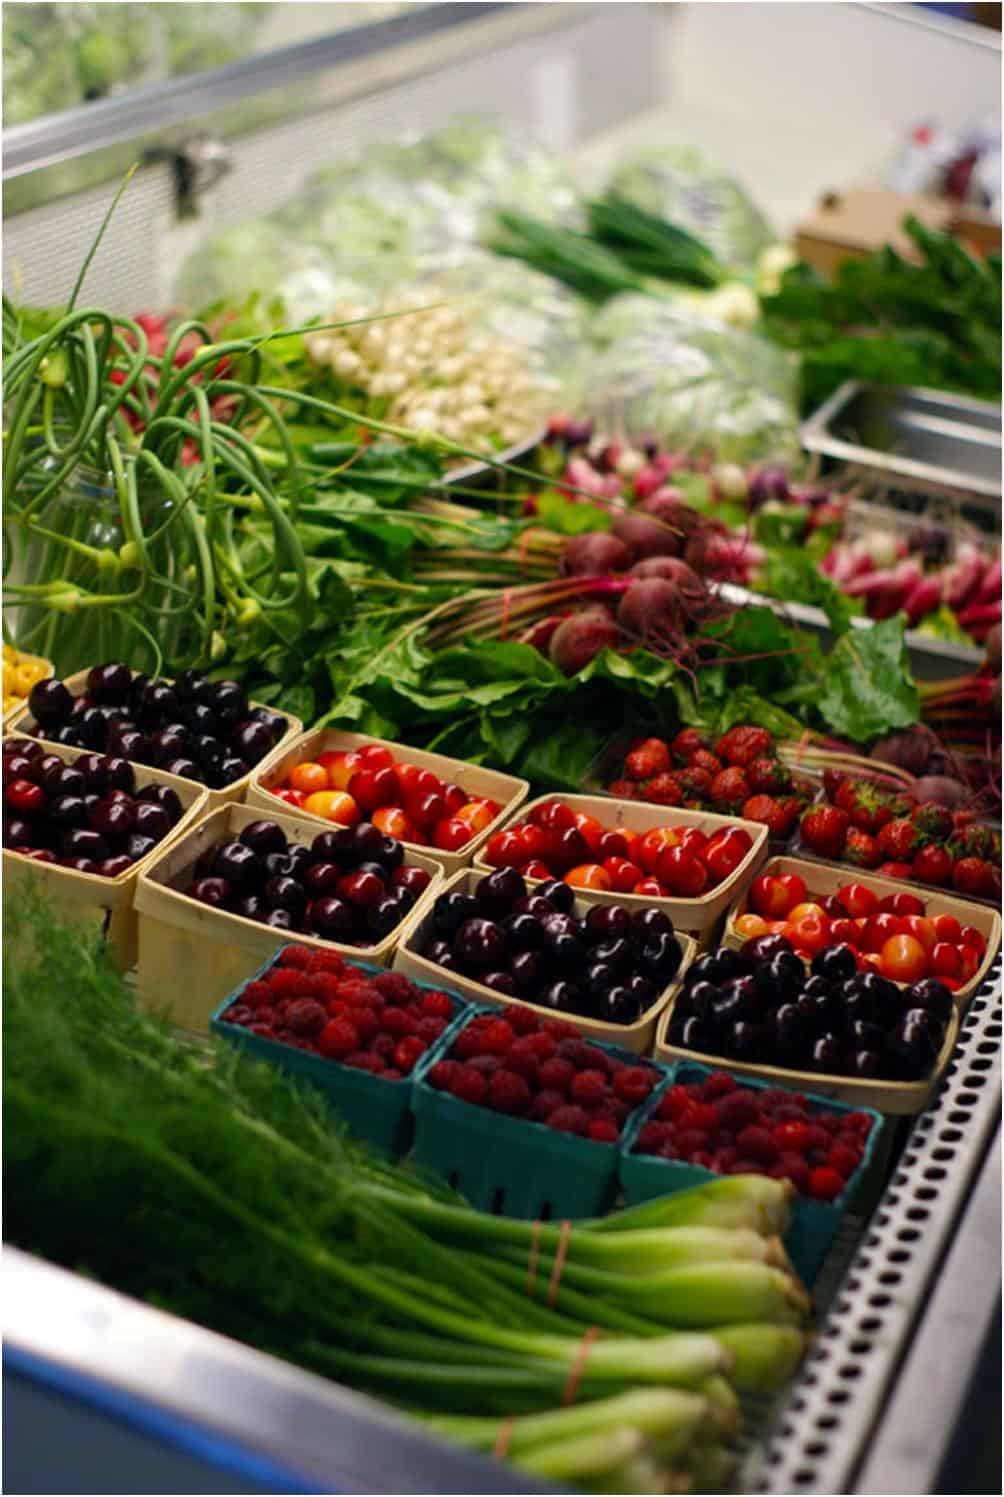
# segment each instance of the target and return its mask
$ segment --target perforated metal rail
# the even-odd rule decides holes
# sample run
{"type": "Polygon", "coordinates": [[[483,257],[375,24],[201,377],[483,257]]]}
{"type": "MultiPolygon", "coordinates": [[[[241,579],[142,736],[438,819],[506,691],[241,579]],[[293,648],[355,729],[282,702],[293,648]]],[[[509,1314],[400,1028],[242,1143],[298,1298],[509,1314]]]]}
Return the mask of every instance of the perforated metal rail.
{"type": "MultiPolygon", "coordinates": [[[[893,1174],[869,1221],[862,1223],[845,1272],[837,1278],[833,1296],[801,1374],[773,1418],[765,1437],[754,1444],[741,1472],[740,1490],[767,1493],[851,1493],[873,1431],[880,1423],[898,1369],[926,1303],[988,1145],[1001,1118],[1001,963],[999,955],[990,977],[972,1001],[960,1028],[959,1043],[939,1092],[913,1125],[893,1174]]],[[[959,1369],[960,1379],[972,1369],[959,1369]]]]}

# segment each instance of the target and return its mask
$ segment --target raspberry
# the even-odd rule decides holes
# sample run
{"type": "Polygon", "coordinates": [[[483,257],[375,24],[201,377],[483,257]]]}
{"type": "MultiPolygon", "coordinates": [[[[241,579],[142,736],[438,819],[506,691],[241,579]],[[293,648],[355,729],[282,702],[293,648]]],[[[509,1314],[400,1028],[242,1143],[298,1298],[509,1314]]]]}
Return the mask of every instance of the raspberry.
{"type": "Polygon", "coordinates": [[[680,1156],[684,1158],[688,1158],[698,1151],[707,1151],[711,1141],[708,1135],[701,1130],[693,1129],[685,1129],[676,1131],[673,1137],[673,1143],[680,1156]]]}
{"type": "Polygon", "coordinates": [[[575,1075],[575,1069],[569,1061],[558,1056],[542,1063],[538,1071],[538,1082],[541,1088],[558,1091],[567,1094],[575,1075]]]}
{"type": "Polygon", "coordinates": [[[318,1048],[321,1054],[330,1059],[343,1059],[356,1050],[359,1040],[358,1034],[353,1024],[347,1020],[337,1019],[329,1022],[322,1031],[318,1040],[318,1048]]]}
{"type": "Polygon", "coordinates": [[[289,1007],[286,1018],[288,1026],[297,1033],[309,1037],[318,1035],[327,1025],[327,1015],[324,1007],[312,999],[295,1000],[289,1007]]]}
{"type": "Polygon", "coordinates": [[[813,1198],[828,1201],[834,1200],[843,1192],[845,1185],[845,1181],[835,1169],[824,1166],[811,1170],[809,1175],[808,1188],[809,1193],[813,1198]]]}
{"type": "Polygon", "coordinates": [[[272,969],[267,980],[275,1000],[304,996],[308,990],[304,973],[298,969],[284,968],[272,969]]]}
{"type": "Polygon", "coordinates": [[[598,1070],[582,1070],[575,1075],[570,1088],[570,1096],[573,1101],[591,1111],[603,1103],[607,1095],[607,1083],[606,1076],[598,1070]]]}
{"type": "Polygon", "coordinates": [[[481,1030],[481,1054],[503,1054],[508,1051],[515,1037],[514,1032],[510,1024],[505,1019],[494,1019],[481,1030]]]}
{"type": "Polygon", "coordinates": [[[538,1073],[538,1060],[533,1050],[527,1042],[534,1037],[530,1036],[515,1041],[506,1058],[507,1067],[514,1072],[522,1076],[529,1081],[535,1081],[538,1073]]]}
{"type": "Polygon", "coordinates": [[[529,1042],[532,1046],[535,1055],[539,1061],[547,1060],[556,1055],[557,1045],[550,1033],[538,1032],[529,1037],[529,1042]]]}
{"type": "Polygon", "coordinates": [[[719,1118],[717,1109],[713,1103],[693,1101],[679,1117],[679,1127],[696,1128],[712,1136],[718,1132],[719,1118]]]}
{"type": "Polygon", "coordinates": [[[374,1074],[378,1074],[384,1071],[384,1063],[380,1057],[370,1052],[356,1051],[345,1057],[344,1064],[374,1074]]]}
{"type": "Polygon", "coordinates": [[[313,973],[326,973],[337,977],[349,970],[343,958],[336,952],[324,949],[311,949],[310,958],[307,970],[313,973]]]}
{"type": "Polygon", "coordinates": [[[776,1124],[797,1123],[807,1123],[808,1115],[805,1109],[793,1103],[789,1102],[774,1109],[773,1119],[776,1124]]]}
{"type": "Polygon", "coordinates": [[[254,1010],[270,1007],[274,1001],[274,992],[265,981],[253,980],[245,986],[241,996],[241,1002],[254,1010]]]}
{"type": "Polygon", "coordinates": [[[573,1026],[566,1021],[550,1018],[543,1021],[541,1025],[542,1030],[549,1035],[556,1041],[568,1038],[577,1038],[577,1032],[573,1026]]]}
{"type": "Polygon", "coordinates": [[[427,1078],[430,1085],[438,1090],[449,1090],[452,1082],[459,1068],[458,1063],[450,1060],[442,1060],[432,1067],[427,1078]]]}
{"type": "Polygon", "coordinates": [[[860,1163],[862,1156],[860,1151],[842,1143],[838,1143],[830,1150],[826,1160],[827,1167],[836,1170],[845,1181],[852,1176],[860,1163]]]}
{"type": "Polygon", "coordinates": [[[733,1146],[729,1145],[716,1150],[714,1155],[712,1168],[720,1173],[726,1173],[739,1157],[738,1150],[733,1146]]]}
{"type": "Polygon", "coordinates": [[[709,1075],[703,1084],[703,1094],[706,1100],[713,1101],[736,1090],[737,1084],[734,1078],[727,1073],[721,1071],[717,1071],[709,1075]]]}
{"type": "Polygon", "coordinates": [[[389,1060],[392,1056],[395,1048],[396,1042],[392,1036],[379,1032],[370,1042],[369,1049],[385,1061],[389,1060]]]}
{"type": "Polygon", "coordinates": [[[673,1120],[681,1116],[684,1111],[691,1105],[690,1093],[686,1087],[680,1084],[674,1084],[666,1092],[661,1099],[657,1110],[657,1116],[664,1120],[673,1120]]]}
{"type": "Polygon", "coordinates": [[[843,1125],[846,1130],[855,1132],[865,1138],[871,1131],[873,1119],[863,1112],[852,1112],[843,1116],[843,1125]]]}
{"type": "Polygon", "coordinates": [[[670,1136],[670,1129],[668,1123],[656,1121],[650,1121],[640,1130],[635,1148],[635,1152],[646,1153],[656,1153],[668,1140],[670,1136]]]}
{"type": "Polygon", "coordinates": [[[711,1170],[714,1164],[714,1156],[706,1150],[699,1150],[694,1153],[690,1161],[691,1165],[700,1167],[711,1170]]]}
{"type": "Polygon", "coordinates": [[[280,952],[278,960],[279,967],[309,970],[312,955],[312,949],[301,945],[286,945],[280,952]]]}
{"type": "Polygon", "coordinates": [[[773,1112],[780,1106],[789,1104],[792,1094],[782,1088],[768,1087],[758,1092],[758,1100],[761,1110],[773,1112]]]}
{"type": "Polygon", "coordinates": [[[449,1020],[453,1015],[453,1005],[450,998],[444,991],[438,991],[426,992],[421,1001],[421,1011],[424,1016],[449,1020]]]}
{"type": "Polygon", "coordinates": [[[562,1040],[558,1045],[557,1052],[559,1057],[568,1061],[577,1070],[596,1068],[598,1055],[603,1055],[586,1042],[578,1038],[562,1040]]]}
{"type": "Polygon", "coordinates": [[[478,1055],[469,1060],[467,1064],[488,1078],[504,1067],[503,1057],[492,1055],[478,1055]]]}
{"type": "Polygon", "coordinates": [[[330,972],[314,972],[312,976],[312,987],[314,995],[320,1003],[327,1007],[334,1002],[340,1002],[340,983],[338,975],[330,972]]]}
{"type": "Polygon", "coordinates": [[[634,1109],[633,1104],[621,1100],[611,1099],[604,1108],[604,1112],[622,1125],[627,1121],[634,1109]]]}
{"type": "Polygon", "coordinates": [[[790,1152],[782,1152],[777,1161],[769,1171],[770,1175],[775,1178],[788,1178],[798,1191],[804,1192],[808,1189],[809,1175],[809,1167],[803,1157],[796,1153],[790,1152]]]}
{"type": "Polygon", "coordinates": [[[715,1103],[721,1127],[738,1131],[748,1125],[757,1123],[759,1116],[757,1106],[750,1092],[738,1090],[723,1097],[715,1103]]]}
{"type": "Polygon", "coordinates": [[[403,1073],[392,1067],[388,1067],[381,1072],[382,1079],[389,1080],[399,1080],[403,1079],[403,1073]]]}
{"type": "Polygon", "coordinates": [[[250,1025],[250,1032],[266,1038],[275,1038],[275,1032],[271,1024],[260,1022],[256,1022],[250,1025]]]}
{"type": "Polygon", "coordinates": [[[356,1032],[364,1045],[368,1045],[371,1039],[375,1039],[380,1032],[380,1021],[373,1009],[352,1009],[352,1024],[355,1024],[356,1032]]]}
{"type": "Polygon", "coordinates": [[[459,1065],[449,1085],[450,1093],[458,1099],[473,1105],[480,1105],[484,1100],[488,1087],[488,1081],[480,1072],[467,1065],[459,1065]]]}
{"type": "Polygon", "coordinates": [[[425,1052],[427,1048],[427,1043],[416,1035],[410,1035],[400,1041],[395,1048],[393,1054],[394,1063],[403,1075],[410,1074],[418,1060],[425,1052]]]}
{"type": "Polygon", "coordinates": [[[430,1043],[439,1037],[443,1032],[446,1026],[446,1020],[442,1018],[433,1016],[423,1016],[417,1020],[416,1031],[421,1038],[430,1043]]]}
{"type": "Polygon", "coordinates": [[[572,1105],[567,1105],[556,1108],[550,1115],[547,1120],[548,1125],[556,1130],[585,1136],[588,1128],[589,1120],[587,1113],[580,1107],[572,1105]]]}
{"type": "Polygon", "coordinates": [[[461,1030],[456,1037],[453,1044],[451,1053],[459,1060],[469,1060],[480,1053],[480,1038],[477,1030],[469,1026],[461,1030]]]}
{"type": "Polygon", "coordinates": [[[599,1118],[594,1118],[588,1123],[587,1136],[593,1141],[603,1143],[616,1143],[619,1139],[619,1130],[616,1124],[611,1120],[599,1118]]]}
{"type": "Polygon", "coordinates": [[[521,1113],[527,1111],[531,1102],[531,1094],[525,1079],[508,1069],[501,1069],[489,1078],[487,1099],[488,1105],[498,1111],[506,1113],[521,1113]]]}
{"type": "Polygon", "coordinates": [[[401,972],[383,972],[372,980],[373,987],[377,990],[387,1003],[405,1005],[415,998],[417,991],[409,978],[401,972]]]}
{"type": "Polygon", "coordinates": [[[414,1035],[416,1031],[416,1021],[412,1014],[402,1008],[394,1006],[385,1008],[380,1019],[380,1025],[383,1031],[397,1039],[402,1039],[407,1036],[414,1035]]]}
{"type": "Polygon", "coordinates": [[[625,1066],[616,1073],[613,1079],[613,1088],[616,1094],[621,1100],[636,1104],[645,1100],[651,1091],[655,1082],[655,1075],[646,1068],[625,1066]]]}
{"type": "Polygon", "coordinates": [[[533,1100],[531,1111],[531,1116],[538,1121],[545,1122],[554,1111],[565,1106],[566,1098],[561,1092],[546,1089],[539,1092],[533,1100]]]}
{"type": "Polygon", "coordinates": [[[353,1007],[363,1005],[378,1008],[382,1006],[383,1002],[382,996],[377,988],[367,979],[355,978],[350,978],[340,982],[337,991],[339,998],[353,1007]]]}
{"type": "Polygon", "coordinates": [[[241,1003],[235,1003],[227,1010],[225,1015],[227,1022],[240,1026],[250,1026],[254,1021],[254,1011],[246,1005],[241,1003]]]}
{"type": "Polygon", "coordinates": [[[778,1157],[778,1146],[767,1128],[756,1125],[748,1125],[739,1132],[736,1139],[737,1146],[745,1157],[754,1160],[763,1165],[772,1165],[778,1157]]]}
{"type": "Polygon", "coordinates": [[[810,1124],[807,1130],[806,1144],[807,1150],[828,1153],[833,1141],[828,1131],[816,1122],[810,1124]]]}
{"type": "Polygon", "coordinates": [[[507,1019],[516,1034],[522,1036],[533,1036],[538,1034],[539,1028],[539,1019],[531,1010],[515,1003],[507,1009],[507,1019]]]}

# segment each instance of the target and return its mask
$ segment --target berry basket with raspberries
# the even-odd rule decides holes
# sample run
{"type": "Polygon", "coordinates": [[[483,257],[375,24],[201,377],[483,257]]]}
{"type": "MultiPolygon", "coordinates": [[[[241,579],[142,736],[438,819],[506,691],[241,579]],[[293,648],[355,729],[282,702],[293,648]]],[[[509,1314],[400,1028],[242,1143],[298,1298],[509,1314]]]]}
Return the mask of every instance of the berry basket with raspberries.
{"type": "Polygon", "coordinates": [[[412,1104],[416,1120],[414,1159],[443,1176],[477,1208],[522,1219],[570,1219],[599,1214],[610,1205],[617,1187],[618,1144],[625,1129],[666,1073],[659,1067],[617,1047],[585,1041],[563,1020],[539,1016],[523,1006],[502,1010],[486,1007],[469,1011],[445,1043],[416,1067],[412,1104]]]}
{"type": "Polygon", "coordinates": [[[137,880],[144,868],[188,826],[193,826],[205,809],[207,791],[191,783],[122,759],[60,745],[48,748],[29,738],[11,737],[3,740],[3,872],[10,886],[31,878],[66,916],[84,919],[103,929],[105,949],[118,966],[128,970],[136,961],[137,919],[133,904],[137,880]]]}
{"type": "Polygon", "coordinates": [[[281,946],[291,939],[388,966],[407,919],[437,893],[443,875],[437,863],[414,851],[406,857],[400,844],[368,825],[320,830],[314,820],[285,815],[263,818],[257,808],[229,804],[208,815],[152,862],[140,878],[135,902],[139,917],[138,995],[148,1005],[167,1009],[179,1026],[204,1034],[214,1006],[281,946]]]}
{"type": "Polygon", "coordinates": [[[796,856],[850,865],[910,884],[946,889],[958,897],[985,902],[1000,908],[1002,843],[1000,830],[976,819],[972,811],[931,801],[919,802],[906,787],[826,769],[819,800],[803,814],[792,853],[796,856]]]}
{"type": "Polygon", "coordinates": [[[528,1006],[541,1017],[558,1016],[590,1039],[609,1041],[638,1054],[650,1051],[659,1017],[696,950],[692,938],[676,933],[666,912],[651,906],[630,910],[621,905],[586,904],[562,881],[545,882],[530,891],[528,882],[514,868],[481,874],[472,869],[457,873],[405,928],[394,957],[394,967],[424,981],[445,981],[474,1002],[528,1006]]]}
{"type": "Polygon", "coordinates": [[[182,671],[176,679],[152,678],[118,662],[107,662],[65,678],[40,681],[31,691],[26,706],[9,722],[10,731],[42,741],[110,753],[137,764],[149,765],[208,788],[208,810],[243,798],[253,766],[268,763],[277,749],[293,739],[303,729],[299,719],[251,702],[239,682],[211,680],[205,672],[194,669],[182,671]]]}
{"type": "Polygon", "coordinates": [[[733,727],[716,740],[693,727],[684,728],[670,740],[652,736],[633,739],[625,753],[623,741],[604,752],[599,772],[609,795],[625,800],[735,815],[766,825],[772,845],[784,845],[796,829],[800,815],[818,790],[815,778],[791,768],[788,762],[796,745],[786,744],[783,758],[777,740],[763,727],[744,724],[733,727]]]}
{"type": "Polygon", "coordinates": [[[740,950],[748,940],[778,934],[807,962],[818,960],[824,976],[828,964],[847,973],[873,971],[903,986],[932,976],[949,989],[963,1008],[983,982],[1001,944],[1001,920],[998,911],[960,899],[940,890],[907,890],[894,881],[858,872],[852,878],[847,871],[781,856],[768,862],[729,916],[723,942],[740,950]]]}
{"type": "Polygon", "coordinates": [[[680,929],[699,934],[715,925],[767,856],[767,829],[763,825],[726,816],[612,799],[606,796],[571,794],[538,798],[520,810],[519,817],[489,838],[474,860],[475,869],[514,867],[532,883],[560,878],[591,903],[620,903],[632,909],[655,903],[668,914],[680,929]]]}
{"type": "Polygon", "coordinates": [[[811,1285],[822,1265],[845,1212],[856,1206],[861,1210],[866,1180],[879,1175],[878,1146],[885,1122],[878,1112],[744,1078],[741,1083],[727,1072],[689,1063],[678,1063],[625,1130],[619,1176],[629,1205],[703,1184],[714,1175],[761,1173],[790,1180],[796,1191],[785,1246],[801,1278],[811,1285]]]}
{"type": "Polygon", "coordinates": [[[297,944],[284,946],[249,979],[220,1003],[210,1021],[210,1030],[251,1055],[261,1059],[317,1089],[355,1135],[395,1158],[410,1148],[413,1128],[410,1106],[412,1073],[423,1056],[432,1052],[469,1005],[455,993],[412,982],[403,975],[360,961],[349,962],[337,952],[297,944]]]}
{"type": "Polygon", "coordinates": [[[251,776],[246,803],[274,812],[277,799],[318,819],[350,825],[367,819],[409,847],[427,850],[450,874],[467,865],[490,834],[518,809],[529,793],[529,782],[510,775],[431,752],[406,747],[366,735],[320,728],[303,734],[251,776]]]}

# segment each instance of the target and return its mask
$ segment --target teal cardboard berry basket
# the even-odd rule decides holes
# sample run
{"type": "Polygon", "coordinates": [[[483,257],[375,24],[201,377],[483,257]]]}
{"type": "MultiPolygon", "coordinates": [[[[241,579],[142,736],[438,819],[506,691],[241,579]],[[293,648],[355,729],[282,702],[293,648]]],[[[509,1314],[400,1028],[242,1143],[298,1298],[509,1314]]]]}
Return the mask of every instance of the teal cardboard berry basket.
{"type": "MultiPolygon", "coordinates": [[[[412,1078],[386,1079],[310,1052],[299,1050],[224,1020],[225,1011],[238,1000],[248,982],[263,979],[279,961],[281,949],[217,1006],[210,1019],[210,1031],[249,1055],[268,1063],[290,1076],[305,1081],[323,1095],[332,1110],[356,1136],[390,1157],[399,1158],[410,1149],[413,1131],[411,1108],[412,1078]]],[[[418,982],[414,986],[427,990],[446,991],[455,1012],[442,1036],[431,1045],[427,1055],[437,1055],[470,1008],[467,1001],[446,989],[418,982]]],[[[387,969],[357,959],[348,964],[369,976],[386,975],[387,969]]]]}
{"type": "MultiPolygon", "coordinates": [[[[838,1199],[831,1202],[816,1200],[796,1192],[792,1206],[792,1220],[783,1242],[793,1264],[803,1281],[811,1287],[824,1263],[844,1215],[863,1199],[867,1180],[878,1165],[878,1144],[886,1123],[881,1114],[869,1108],[853,1107],[835,1100],[803,1092],[810,1116],[820,1112],[864,1112],[872,1121],[861,1162],[838,1199]]],[[[695,1063],[679,1062],[670,1069],[670,1073],[626,1126],[620,1147],[619,1176],[627,1206],[708,1183],[717,1172],[679,1160],[669,1160],[650,1155],[632,1153],[642,1127],[652,1118],[666,1090],[674,1084],[700,1084],[712,1074],[712,1069],[695,1063]]],[[[745,1076],[736,1076],[738,1086],[752,1090],[771,1090],[771,1084],[745,1076]]]]}
{"type": "MultiPolygon", "coordinates": [[[[514,1218],[532,1220],[577,1219],[602,1214],[612,1203],[618,1187],[618,1143],[602,1143],[552,1129],[544,1124],[505,1115],[458,1099],[431,1086],[427,1076],[437,1061],[446,1058],[457,1034],[474,1016],[491,1012],[504,1018],[506,1010],[484,1005],[470,1008],[419,1062],[413,1074],[412,1107],[415,1119],[413,1162],[437,1173],[479,1210],[514,1218]]],[[[657,1090],[666,1071],[660,1065],[614,1046],[590,1040],[589,1044],[627,1064],[646,1067],[655,1073],[657,1090]]]]}

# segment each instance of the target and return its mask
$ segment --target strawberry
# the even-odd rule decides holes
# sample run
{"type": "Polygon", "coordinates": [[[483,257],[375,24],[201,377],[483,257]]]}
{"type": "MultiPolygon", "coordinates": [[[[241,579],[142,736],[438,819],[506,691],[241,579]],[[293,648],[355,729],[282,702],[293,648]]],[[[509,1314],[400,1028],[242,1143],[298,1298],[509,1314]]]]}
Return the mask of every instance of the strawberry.
{"type": "Polygon", "coordinates": [[[636,743],[626,757],[625,762],[626,775],[634,781],[645,781],[670,769],[670,757],[669,748],[663,740],[655,738],[649,738],[636,743]]]}
{"type": "Polygon", "coordinates": [[[826,796],[831,803],[838,804],[836,798],[839,788],[843,783],[846,777],[843,773],[832,768],[826,768],[823,773],[823,783],[826,796]]]}
{"type": "Polygon", "coordinates": [[[910,819],[923,835],[939,842],[945,841],[952,835],[954,824],[951,811],[946,807],[932,803],[917,804],[913,809],[910,819]]]}
{"type": "Polygon", "coordinates": [[[632,800],[639,798],[639,786],[633,781],[625,779],[618,779],[611,782],[607,788],[609,794],[620,799],[632,800]]]}
{"type": "Polygon", "coordinates": [[[1000,871],[995,869],[987,860],[974,857],[964,857],[957,861],[952,871],[952,886],[960,892],[988,897],[1000,891],[1000,871]]]}
{"type": "Polygon", "coordinates": [[[684,797],[702,801],[709,798],[713,779],[711,772],[696,766],[688,766],[678,773],[677,778],[684,797]]]}
{"type": "Polygon", "coordinates": [[[707,771],[713,777],[722,772],[724,766],[721,760],[714,754],[704,749],[698,749],[687,759],[687,767],[691,769],[701,769],[707,771]]]}
{"type": "Polygon", "coordinates": [[[889,822],[880,829],[877,840],[879,850],[885,858],[897,861],[909,861],[920,840],[920,836],[913,822],[905,818],[898,818],[889,822]]]}
{"type": "Polygon", "coordinates": [[[772,745],[771,736],[765,729],[749,725],[740,725],[729,730],[718,742],[715,747],[716,754],[730,766],[743,768],[757,759],[768,756],[772,745]]]}
{"type": "Polygon", "coordinates": [[[843,856],[846,862],[869,869],[875,869],[881,861],[882,857],[876,838],[868,833],[852,825],[848,830],[843,856]]]}
{"type": "Polygon", "coordinates": [[[942,887],[948,885],[951,880],[953,868],[953,858],[947,848],[932,843],[919,848],[913,860],[912,875],[923,882],[942,887]]]}
{"type": "Polygon", "coordinates": [[[958,857],[983,859],[989,861],[1000,860],[1000,839],[990,827],[974,823],[970,823],[957,830],[952,840],[951,849],[958,857]]]}
{"type": "Polygon", "coordinates": [[[757,792],[774,793],[788,788],[791,783],[791,775],[787,768],[777,759],[765,758],[757,758],[746,769],[747,778],[752,789],[757,792]]]}
{"type": "Polygon", "coordinates": [[[709,747],[708,739],[696,728],[691,727],[681,730],[674,738],[671,746],[674,757],[684,763],[689,763],[693,754],[699,751],[706,751],[709,747]]]}
{"type": "Polygon", "coordinates": [[[750,788],[742,768],[730,767],[717,775],[712,782],[710,797],[713,804],[718,807],[726,807],[736,812],[749,797],[750,788]]]}
{"type": "Polygon", "coordinates": [[[773,837],[780,837],[786,835],[790,825],[789,819],[780,803],[770,794],[757,794],[744,801],[742,808],[742,818],[765,824],[773,837]]]}
{"type": "Polygon", "coordinates": [[[875,871],[880,875],[888,878],[909,881],[913,875],[912,864],[899,861],[887,861],[880,864],[875,871]]]}
{"type": "Polygon", "coordinates": [[[669,772],[660,772],[644,784],[644,799],[657,804],[669,806],[677,806],[681,804],[683,795],[680,783],[676,776],[669,772]]]}
{"type": "Polygon", "coordinates": [[[801,819],[800,828],[802,840],[811,850],[829,858],[839,858],[845,847],[849,825],[849,817],[845,811],[837,807],[824,805],[810,808],[801,819]]]}

